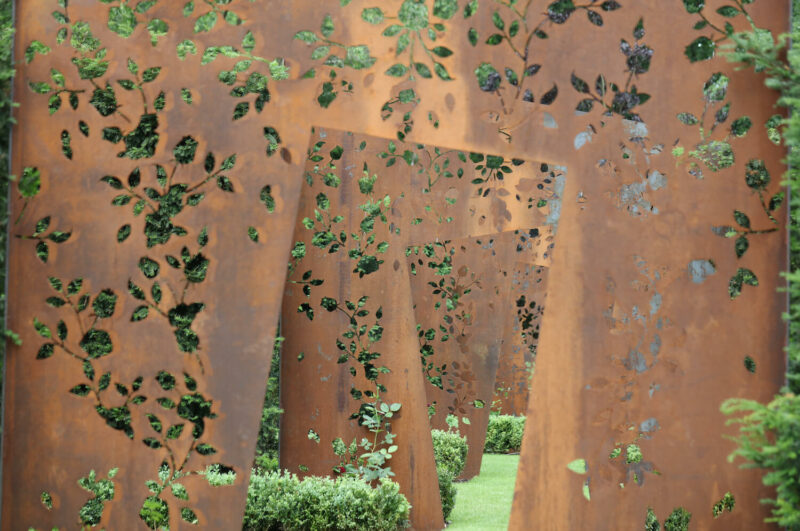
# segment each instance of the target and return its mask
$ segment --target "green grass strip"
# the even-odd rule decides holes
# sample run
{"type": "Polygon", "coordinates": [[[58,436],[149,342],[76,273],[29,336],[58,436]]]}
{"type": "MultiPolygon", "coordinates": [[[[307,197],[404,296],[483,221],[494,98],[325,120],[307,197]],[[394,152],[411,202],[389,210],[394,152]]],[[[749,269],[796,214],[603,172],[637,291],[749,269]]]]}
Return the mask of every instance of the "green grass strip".
{"type": "Polygon", "coordinates": [[[467,482],[456,484],[457,490],[455,507],[450,517],[451,523],[446,530],[503,530],[507,528],[510,516],[519,459],[519,455],[506,455],[484,454],[480,475],[467,482]]]}

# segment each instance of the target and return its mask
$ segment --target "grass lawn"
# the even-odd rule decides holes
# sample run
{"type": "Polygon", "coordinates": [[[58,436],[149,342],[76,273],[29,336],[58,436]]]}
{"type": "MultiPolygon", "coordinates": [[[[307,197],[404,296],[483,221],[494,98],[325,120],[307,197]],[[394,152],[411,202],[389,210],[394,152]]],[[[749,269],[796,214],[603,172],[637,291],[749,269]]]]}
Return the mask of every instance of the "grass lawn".
{"type": "Polygon", "coordinates": [[[454,510],[450,516],[451,523],[446,529],[451,530],[501,530],[507,528],[512,505],[519,455],[507,455],[485,454],[483,457],[480,475],[467,482],[456,484],[457,492],[454,510]]]}

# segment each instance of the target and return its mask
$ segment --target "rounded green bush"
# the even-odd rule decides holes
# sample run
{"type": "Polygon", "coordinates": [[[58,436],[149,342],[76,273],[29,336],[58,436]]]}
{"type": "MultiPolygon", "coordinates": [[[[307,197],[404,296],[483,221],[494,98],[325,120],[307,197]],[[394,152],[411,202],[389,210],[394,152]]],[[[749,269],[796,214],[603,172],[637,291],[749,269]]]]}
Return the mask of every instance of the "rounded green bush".
{"type": "Polygon", "coordinates": [[[455,501],[457,490],[453,482],[455,476],[447,469],[443,467],[437,467],[437,473],[444,520],[447,521],[455,505],[455,501]]]}
{"type": "Polygon", "coordinates": [[[387,479],[381,479],[375,488],[361,479],[345,477],[335,479],[311,476],[301,480],[296,475],[283,471],[262,472],[254,469],[249,487],[243,529],[250,531],[285,530],[363,530],[392,531],[408,527],[410,506],[406,498],[399,491],[399,485],[387,479]]]}
{"type": "Polygon", "coordinates": [[[521,447],[524,430],[525,421],[525,417],[518,417],[510,415],[491,415],[489,421],[486,440],[484,450],[487,453],[502,453],[519,452],[521,447]]]}
{"type": "Polygon", "coordinates": [[[462,472],[465,465],[468,447],[466,438],[461,436],[458,432],[435,429],[431,431],[433,443],[435,460],[437,468],[443,468],[450,472],[453,478],[457,478],[462,472]]]}

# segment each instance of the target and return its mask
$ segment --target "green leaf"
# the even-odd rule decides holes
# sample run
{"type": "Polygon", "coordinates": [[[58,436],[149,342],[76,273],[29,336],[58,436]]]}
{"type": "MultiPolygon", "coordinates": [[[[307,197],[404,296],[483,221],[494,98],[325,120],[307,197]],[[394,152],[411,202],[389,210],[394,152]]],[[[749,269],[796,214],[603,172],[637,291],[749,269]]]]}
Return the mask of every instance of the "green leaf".
{"type": "Polygon", "coordinates": [[[370,8],[366,8],[362,10],[361,17],[363,20],[371,24],[379,24],[383,22],[384,18],[384,13],[380,7],[372,7],[370,8]]]}
{"type": "Polygon", "coordinates": [[[503,20],[498,11],[494,11],[492,15],[492,20],[494,25],[497,29],[502,30],[505,28],[505,24],[503,20]]]}
{"type": "Polygon", "coordinates": [[[252,51],[255,46],[255,39],[253,33],[249,30],[245,35],[242,42],[242,48],[247,51],[252,51]]]}
{"type": "Polygon", "coordinates": [[[744,235],[743,235],[736,239],[734,246],[737,258],[741,258],[749,248],[749,243],[748,238],[744,235]]]}
{"type": "Polygon", "coordinates": [[[758,286],[759,282],[755,274],[751,270],[744,268],[739,268],[736,274],[729,280],[729,295],[732,300],[738,297],[741,293],[744,285],[758,286]]]}
{"type": "Polygon", "coordinates": [[[315,33],[307,30],[297,32],[293,37],[302,41],[309,44],[316,42],[318,39],[315,33]]]}
{"type": "Polygon", "coordinates": [[[501,76],[491,64],[487,63],[482,63],[474,72],[481,90],[488,92],[492,92],[498,89],[501,82],[501,76]]]}
{"type": "Polygon", "coordinates": [[[705,0],[683,0],[683,3],[688,13],[692,14],[700,12],[704,8],[705,4],[705,0]]]}
{"type": "Polygon", "coordinates": [[[428,66],[422,63],[416,62],[414,65],[415,69],[421,77],[426,78],[431,78],[432,74],[428,66]]]}
{"type": "Polygon", "coordinates": [[[677,117],[683,124],[691,126],[700,123],[697,117],[691,113],[682,112],[684,113],[678,113],[677,117]]]}
{"type": "Polygon", "coordinates": [[[405,65],[399,63],[398,62],[385,71],[385,74],[395,77],[402,77],[407,73],[408,69],[405,65]]]}
{"type": "Polygon", "coordinates": [[[444,20],[450,19],[454,15],[458,9],[458,5],[457,0],[435,0],[433,7],[433,15],[444,20]]]}
{"type": "Polygon", "coordinates": [[[125,38],[129,37],[133,32],[138,23],[134,11],[126,5],[112,7],[110,8],[108,18],[108,28],[112,31],[125,38]]]}
{"type": "Polygon", "coordinates": [[[323,20],[320,30],[324,37],[329,37],[333,33],[334,29],[334,24],[332,19],[330,15],[326,15],[323,20]]]}
{"type": "Polygon", "coordinates": [[[156,47],[159,37],[165,37],[168,33],[169,27],[167,23],[160,19],[152,19],[147,26],[148,31],[150,35],[151,44],[156,47]]]}
{"type": "Polygon", "coordinates": [[[132,229],[130,224],[125,224],[118,230],[117,237],[117,241],[120,243],[126,240],[130,236],[132,229]]]}
{"type": "Polygon", "coordinates": [[[215,11],[211,11],[199,17],[194,24],[194,33],[206,32],[211,31],[217,22],[218,16],[215,11]]]}
{"type": "Polygon", "coordinates": [[[142,75],[143,82],[146,83],[154,81],[158,76],[161,70],[161,67],[153,67],[145,70],[142,75]]]}
{"type": "Polygon", "coordinates": [[[464,6],[463,17],[465,18],[469,18],[477,12],[478,8],[478,0],[471,0],[464,6]]]}
{"type": "Polygon", "coordinates": [[[109,318],[113,316],[115,309],[117,298],[113,291],[107,289],[100,292],[96,297],[92,304],[95,315],[99,318],[109,318]]]}
{"type": "Polygon", "coordinates": [[[401,25],[396,24],[392,24],[385,29],[382,34],[383,36],[390,37],[396,36],[403,28],[403,26],[401,25]]]}
{"type": "Polygon", "coordinates": [[[194,55],[198,52],[195,43],[190,40],[185,40],[177,44],[176,48],[179,59],[183,60],[189,54],[194,55]]]}
{"type": "Polygon", "coordinates": [[[585,459],[577,459],[568,463],[567,468],[571,471],[577,474],[581,474],[582,475],[587,473],[588,469],[587,464],[585,459]]]}
{"type": "Polygon", "coordinates": [[[33,323],[35,331],[42,337],[47,338],[52,338],[52,334],[49,328],[35,317],[33,323]]]}
{"type": "Polygon", "coordinates": [[[361,69],[370,67],[375,63],[376,58],[370,56],[369,48],[365,45],[360,45],[356,46],[350,46],[346,48],[346,55],[344,61],[345,65],[355,69],[361,69]]]}
{"type": "Polygon", "coordinates": [[[54,354],[55,345],[52,343],[44,343],[40,348],[37,353],[36,359],[46,359],[50,357],[54,354]]]}
{"type": "Polygon", "coordinates": [[[732,18],[737,16],[741,13],[736,7],[728,5],[720,7],[716,11],[717,13],[725,17],[732,18]]]}
{"type": "Polygon", "coordinates": [[[472,46],[476,46],[478,41],[478,33],[476,29],[471,27],[468,31],[468,39],[470,43],[472,46]]]}
{"type": "Polygon", "coordinates": [[[229,25],[236,26],[242,25],[243,21],[235,12],[231,11],[224,11],[224,18],[229,25]]]}
{"type": "Polygon", "coordinates": [[[149,311],[149,307],[145,305],[139,305],[133,312],[131,316],[131,322],[137,322],[143,320],[148,316],[149,311]]]}
{"type": "Polygon", "coordinates": [[[440,63],[436,62],[434,65],[434,70],[439,78],[447,81],[452,80],[448,72],[444,66],[440,63]]]}
{"type": "Polygon", "coordinates": [[[19,193],[25,198],[30,198],[36,196],[39,192],[40,188],[41,176],[40,171],[34,167],[25,167],[21,177],[17,185],[19,193]]]}
{"type": "Polygon", "coordinates": [[[502,34],[499,34],[495,33],[497,34],[493,34],[486,40],[486,44],[491,45],[498,45],[502,42],[504,38],[502,34]]]}
{"type": "Polygon", "coordinates": [[[745,116],[735,120],[731,125],[731,133],[737,137],[744,137],[752,126],[752,122],[750,118],[745,116]]]}
{"type": "Polygon", "coordinates": [[[27,48],[25,52],[25,57],[26,63],[30,63],[34,59],[37,54],[42,55],[48,54],[51,50],[51,48],[40,41],[34,40],[27,48]]]}
{"type": "Polygon", "coordinates": [[[711,59],[715,55],[716,45],[710,38],[703,36],[697,38],[687,46],[684,53],[689,58],[690,62],[697,62],[711,59]]]}
{"type": "Polygon", "coordinates": [[[46,94],[53,90],[50,85],[46,82],[29,82],[29,86],[32,91],[38,94],[46,94]]]}
{"type": "Polygon", "coordinates": [[[71,393],[81,397],[85,397],[91,392],[91,388],[86,384],[79,384],[68,391],[71,393]]]}

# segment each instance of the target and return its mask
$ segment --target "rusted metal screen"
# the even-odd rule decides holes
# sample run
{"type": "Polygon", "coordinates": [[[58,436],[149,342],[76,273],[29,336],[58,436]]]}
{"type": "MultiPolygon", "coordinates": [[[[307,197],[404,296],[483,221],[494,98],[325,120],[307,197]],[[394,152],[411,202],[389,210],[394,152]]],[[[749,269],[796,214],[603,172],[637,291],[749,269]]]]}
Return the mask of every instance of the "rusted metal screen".
{"type": "MultiPolygon", "coordinates": [[[[786,298],[777,291],[785,261],[785,208],[778,207],[783,153],[767,136],[774,97],[752,73],[734,71],[717,52],[713,60],[689,62],[711,54],[720,28],[729,22],[739,29],[748,26],[742,15],[728,19],[718,12],[723,2],[706,2],[701,15],[688,12],[681,3],[638,2],[615,13],[591,39],[594,50],[618,50],[622,38],[624,59],[597,65],[592,59],[570,55],[576,44],[574,33],[554,31],[540,49],[559,80],[573,75],[593,84],[599,73],[610,81],[634,79],[639,92],[652,96],[634,110],[641,122],[626,122],[591,114],[570,120],[593,125],[574,137],[574,154],[567,163],[570,172],[548,288],[510,529],[625,529],[643,526],[649,506],[662,522],[676,506],[692,512],[691,529],[762,529],[769,510],[758,502],[769,495],[756,472],[740,470],[725,459],[732,448],[719,406],[727,397],[738,396],[768,400],[784,381],[784,328],[780,318],[786,298]],[[728,491],[736,497],[736,511],[715,519],[711,508],[728,491]],[[636,66],[647,57],[648,73],[636,66]],[[555,60],[569,50],[569,60],[555,60]]],[[[777,31],[785,30],[788,18],[786,2],[746,5],[758,22],[777,31]]],[[[573,26],[587,26],[580,16],[573,26]]]]}
{"type": "MultiPolygon", "coordinates": [[[[24,341],[7,353],[3,466],[3,527],[50,526],[73,522],[89,495],[74,484],[94,468],[102,478],[117,465],[115,499],[104,502],[103,525],[111,529],[145,525],[138,512],[162,514],[166,503],[173,528],[195,519],[209,529],[238,527],[287,266],[293,241],[310,243],[283,296],[286,345],[284,353],[282,465],[326,474],[338,461],[331,456],[331,439],[363,433],[349,420],[351,383],[367,388],[362,372],[353,379],[335,348],[350,319],[321,307],[321,296],[355,302],[365,293],[371,320],[382,306],[385,332],[379,342],[388,400],[403,404],[392,424],[398,447],[391,465],[413,505],[412,521],[419,530],[442,526],[425,408],[428,400],[415,325],[433,319],[435,309],[412,298],[408,246],[543,232],[498,269],[509,276],[547,265],[547,290],[511,528],[520,529],[625,529],[642,525],[648,505],[662,518],[675,506],[687,507],[699,528],[758,528],[765,513],[759,479],[728,464],[719,403],[730,395],[767,399],[783,381],[782,297],[774,291],[783,260],[785,210],[778,199],[781,151],[766,135],[774,99],[755,75],[735,71],[719,56],[728,24],[745,29],[744,8],[762,25],[781,31],[788,21],[786,2],[742,4],[732,13],[723,2],[483,2],[447,0],[371,2],[358,0],[322,7],[316,2],[116,2],[36,0],[17,4],[18,126],[14,132],[12,214],[7,323],[24,341]],[[390,202],[374,229],[390,247],[363,262],[313,245],[318,192],[324,190],[351,233],[360,231],[363,161],[390,202]],[[215,462],[238,473],[233,487],[210,487],[199,474],[174,479],[173,472],[202,471],[215,462]],[[304,180],[317,154],[335,162],[339,187],[326,184],[327,171],[304,180]],[[713,521],[710,506],[728,490],[737,497],[736,513],[713,521]],[[323,132],[341,139],[342,153],[313,151],[323,132]],[[322,278],[309,299],[297,283],[322,278]],[[51,492],[53,509],[42,508],[41,492],[51,492]],[[755,361],[755,374],[745,369],[745,355],[755,361]]],[[[511,279],[497,370],[515,342],[524,353],[511,279]]]]}
{"type": "Polygon", "coordinates": [[[460,477],[467,480],[479,474],[498,358],[503,338],[499,333],[507,316],[505,310],[509,306],[508,286],[503,269],[504,264],[512,261],[516,251],[517,236],[510,232],[470,239],[429,243],[423,246],[415,246],[410,254],[412,298],[415,304],[421,356],[426,360],[424,370],[429,383],[426,390],[431,426],[443,430],[451,429],[446,420],[449,415],[456,416],[458,431],[467,438],[468,450],[465,467],[460,477]]]}
{"type": "MultiPolygon", "coordinates": [[[[396,416],[388,420],[398,448],[389,465],[413,506],[412,520],[416,529],[441,526],[441,511],[430,436],[431,425],[442,428],[447,414],[456,414],[471,446],[465,478],[478,473],[504,318],[508,307],[509,267],[521,255],[548,255],[547,244],[538,229],[516,230],[521,223],[545,223],[547,211],[559,209],[560,197],[545,187],[538,193],[544,200],[542,207],[508,219],[496,198],[474,194],[481,170],[461,151],[416,144],[412,153],[416,164],[408,164],[390,140],[317,127],[310,143],[296,229],[291,272],[284,296],[282,330],[287,338],[282,351],[281,400],[285,412],[281,426],[281,465],[297,473],[328,474],[345,465],[350,456],[336,456],[331,442],[341,437],[347,445],[372,436],[352,418],[364,403],[403,403],[396,416]],[[390,370],[370,381],[367,364],[390,370]],[[429,411],[435,401],[437,413],[429,424],[429,411]],[[469,238],[460,235],[507,229],[469,238]],[[347,335],[366,326],[364,337],[347,335]]],[[[539,165],[519,160],[505,177],[492,183],[498,191],[513,190],[528,181],[544,183],[551,175],[539,165]]]]}
{"type": "MultiPolygon", "coordinates": [[[[21,103],[14,132],[13,173],[21,178],[12,190],[7,326],[21,334],[22,346],[9,346],[5,368],[2,528],[6,529],[51,528],[97,523],[102,508],[102,526],[112,529],[179,526],[197,522],[209,529],[235,529],[241,521],[282,290],[299,188],[299,165],[308,138],[285,133],[271,145],[264,126],[280,127],[280,120],[263,122],[272,111],[232,121],[237,99],[230,96],[231,86],[218,82],[218,68],[176,55],[176,45],[189,37],[201,51],[211,44],[234,43],[241,51],[242,28],[230,26],[195,34],[192,27],[208,8],[199,5],[192,17],[184,17],[177,2],[164,3],[144,12],[91,1],[17,2],[17,100],[21,103]],[[210,487],[208,480],[232,469],[237,475],[232,486],[210,487]],[[104,487],[114,483],[112,500],[104,487]]],[[[249,93],[246,99],[253,107],[261,94],[249,93]]]]}
{"type": "Polygon", "coordinates": [[[506,309],[510,314],[503,329],[503,344],[493,389],[494,394],[493,409],[501,413],[519,416],[527,413],[529,393],[535,371],[536,353],[545,306],[548,268],[542,265],[517,263],[509,276],[511,295],[510,300],[512,307],[506,309]]]}

